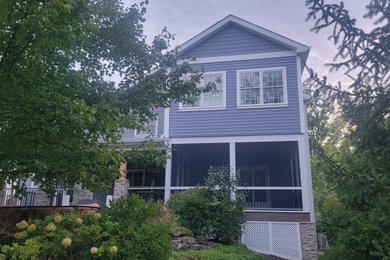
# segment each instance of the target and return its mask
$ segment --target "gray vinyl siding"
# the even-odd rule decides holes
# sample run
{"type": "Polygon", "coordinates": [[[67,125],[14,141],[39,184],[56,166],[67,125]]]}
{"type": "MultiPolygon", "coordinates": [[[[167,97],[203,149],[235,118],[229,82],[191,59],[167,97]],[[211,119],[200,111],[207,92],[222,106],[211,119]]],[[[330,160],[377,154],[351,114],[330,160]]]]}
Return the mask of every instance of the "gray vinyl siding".
{"type": "MultiPolygon", "coordinates": [[[[154,111],[157,113],[158,119],[157,117],[158,122],[157,129],[157,138],[158,138],[163,134],[164,128],[164,108],[158,108],[154,111]]],[[[134,130],[132,129],[124,129],[124,132],[121,140],[124,142],[130,142],[135,141],[134,134],[134,130]]],[[[138,138],[137,138],[138,140],[140,139],[138,138]]]]}
{"type": "Polygon", "coordinates": [[[255,53],[275,52],[288,50],[286,47],[282,46],[262,37],[260,37],[241,28],[235,25],[229,25],[215,34],[184,53],[181,57],[194,57],[198,58],[207,57],[222,56],[237,55],[255,53]]]}
{"type": "Polygon", "coordinates": [[[266,59],[222,62],[202,64],[197,64],[193,67],[197,69],[203,67],[206,72],[215,71],[226,71],[226,110],[183,111],[179,111],[179,105],[175,103],[171,105],[170,114],[170,137],[196,137],[219,136],[256,135],[287,134],[295,134],[300,133],[300,123],[296,56],[291,57],[271,58],[266,59]],[[237,104],[236,75],[236,71],[246,69],[269,68],[272,67],[286,67],[288,107],[269,107],[238,109],[237,104]]]}

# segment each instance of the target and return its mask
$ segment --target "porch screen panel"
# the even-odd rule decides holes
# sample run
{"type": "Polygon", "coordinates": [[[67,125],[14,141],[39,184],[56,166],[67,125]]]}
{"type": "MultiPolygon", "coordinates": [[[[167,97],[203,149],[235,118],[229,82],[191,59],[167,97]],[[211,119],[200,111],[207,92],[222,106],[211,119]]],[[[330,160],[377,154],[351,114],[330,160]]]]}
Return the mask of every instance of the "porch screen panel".
{"type": "Polygon", "coordinates": [[[239,143],[236,144],[236,167],[240,173],[240,178],[239,182],[240,188],[246,190],[246,209],[268,209],[291,210],[302,210],[302,195],[299,160],[298,142],[294,141],[284,142],[271,142],[239,143]]]}
{"type": "Polygon", "coordinates": [[[204,184],[204,179],[207,175],[207,172],[210,166],[214,166],[229,165],[229,144],[225,143],[220,144],[182,144],[173,146],[172,157],[172,168],[171,187],[190,187],[204,184]]]}

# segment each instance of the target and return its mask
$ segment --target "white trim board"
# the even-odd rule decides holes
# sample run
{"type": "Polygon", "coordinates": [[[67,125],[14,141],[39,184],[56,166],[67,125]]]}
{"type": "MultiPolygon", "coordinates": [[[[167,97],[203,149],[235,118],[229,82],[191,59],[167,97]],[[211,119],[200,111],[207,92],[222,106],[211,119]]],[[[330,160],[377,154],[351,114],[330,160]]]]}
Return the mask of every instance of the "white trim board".
{"type": "MultiPolygon", "coordinates": [[[[294,51],[281,51],[277,52],[256,53],[250,54],[237,55],[219,56],[211,57],[197,58],[197,59],[193,61],[189,61],[189,65],[190,64],[213,63],[218,62],[241,61],[239,60],[251,60],[260,59],[275,58],[284,57],[297,56],[297,53],[294,51]]],[[[177,65],[181,65],[183,64],[183,60],[179,60],[177,65]]]]}
{"type": "Polygon", "coordinates": [[[305,137],[303,134],[294,134],[292,135],[273,135],[251,136],[237,136],[215,137],[194,137],[174,138],[170,138],[170,144],[179,144],[202,143],[219,143],[242,142],[267,142],[298,141],[305,137]]]}

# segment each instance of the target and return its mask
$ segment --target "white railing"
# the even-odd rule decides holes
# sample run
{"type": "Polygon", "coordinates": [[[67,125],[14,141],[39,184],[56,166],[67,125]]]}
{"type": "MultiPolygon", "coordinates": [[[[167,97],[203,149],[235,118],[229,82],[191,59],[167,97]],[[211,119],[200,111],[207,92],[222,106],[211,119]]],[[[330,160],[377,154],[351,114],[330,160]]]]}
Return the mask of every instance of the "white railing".
{"type": "Polygon", "coordinates": [[[15,196],[15,190],[11,189],[3,189],[2,204],[2,205],[15,206],[34,206],[38,190],[35,188],[30,188],[28,189],[27,189],[25,194],[21,197],[17,196],[15,196]]]}
{"type": "Polygon", "coordinates": [[[51,199],[51,206],[70,206],[70,195],[67,194],[66,190],[62,189],[55,189],[55,191],[54,195],[51,199]]]}

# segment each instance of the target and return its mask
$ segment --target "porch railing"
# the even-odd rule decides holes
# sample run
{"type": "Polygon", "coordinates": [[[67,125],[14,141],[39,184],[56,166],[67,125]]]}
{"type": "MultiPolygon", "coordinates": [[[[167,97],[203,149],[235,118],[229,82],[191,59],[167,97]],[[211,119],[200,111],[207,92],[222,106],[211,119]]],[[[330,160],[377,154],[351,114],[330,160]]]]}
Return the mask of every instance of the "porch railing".
{"type": "Polygon", "coordinates": [[[158,201],[159,200],[164,200],[164,187],[158,187],[152,186],[154,187],[131,187],[128,189],[128,193],[131,194],[137,194],[142,198],[146,200],[158,201]]]}
{"type": "Polygon", "coordinates": [[[239,190],[245,191],[246,197],[245,208],[248,210],[291,210],[293,211],[298,210],[302,210],[303,207],[302,202],[302,187],[245,187],[239,187],[239,190]]]}
{"type": "Polygon", "coordinates": [[[4,189],[3,188],[2,205],[23,206],[33,206],[35,203],[36,197],[38,192],[37,188],[31,188],[27,189],[25,194],[21,197],[15,195],[15,190],[8,188],[4,189]]]}
{"type": "Polygon", "coordinates": [[[51,206],[70,206],[70,195],[68,195],[66,190],[62,189],[55,189],[55,191],[54,195],[51,199],[51,206]]]}

